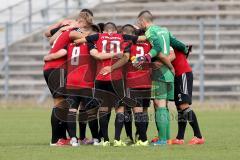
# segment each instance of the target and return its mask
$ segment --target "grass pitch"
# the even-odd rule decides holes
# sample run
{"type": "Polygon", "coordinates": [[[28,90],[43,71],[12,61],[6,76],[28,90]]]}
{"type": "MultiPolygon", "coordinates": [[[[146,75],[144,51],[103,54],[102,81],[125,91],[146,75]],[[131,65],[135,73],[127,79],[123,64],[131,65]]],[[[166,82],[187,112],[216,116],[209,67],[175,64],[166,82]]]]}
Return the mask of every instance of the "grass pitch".
{"type": "MultiPolygon", "coordinates": [[[[50,136],[50,109],[37,107],[13,108],[0,108],[0,160],[62,160],[60,159],[69,160],[77,159],[92,160],[113,160],[127,160],[131,159],[142,160],[159,160],[163,159],[172,160],[205,160],[240,159],[240,110],[235,108],[221,109],[202,109],[196,111],[203,135],[206,139],[206,144],[199,146],[190,146],[186,145],[180,146],[145,147],[125,147],[123,148],[107,147],[82,146],[78,148],[66,147],[62,148],[49,146],[50,136]]],[[[149,140],[156,135],[155,123],[153,121],[149,123],[148,136],[149,140]]],[[[171,132],[172,137],[175,137],[177,128],[176,121],[173,116],[177,114],[172,107],[173,118],[171,122],[172,134],[171,132]]],[[[187,143],[192,138],[193,134],[190,126],[188,124],[185,140],[187,143]]],[[[110,135],[113,136],[113,121],[114,115],[112,115],[112,119],[110,125],[110,135]]],[[[125,134],[125,130],[124,129],[122,137],[124,140],[125,134]]],[[[88,135],[90,135],[88,130],[88,135]]]]}

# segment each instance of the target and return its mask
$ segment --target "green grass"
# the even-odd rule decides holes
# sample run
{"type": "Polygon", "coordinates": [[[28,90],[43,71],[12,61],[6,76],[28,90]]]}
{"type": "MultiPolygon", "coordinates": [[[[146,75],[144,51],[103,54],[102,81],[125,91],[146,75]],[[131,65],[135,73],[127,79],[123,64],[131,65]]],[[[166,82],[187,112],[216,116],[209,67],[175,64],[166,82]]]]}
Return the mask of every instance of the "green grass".
{"type": "MultiPolygon", "coordinates": [[[[209,160],[234,159],[240,159],[240,137],[240,117],[240,109],[210,109],[198,110],[197,112],[203,134],[207,141],[205,145],[199,146],[190,146],[186,145],[180,146],[150,147],[142,147],[138,148],[130,147],[119,148],[109,147],[106,148],[89,146],[83,146],[78,148],[64,147],[66,148],[49,147],[50,135],[50,109],[44,108],[0,108],[0,160],[29,160],[27,159],[35,160],[39,159],[40,160],[82,159],[86,160],[90,159],[93,160],[100,159],[108,160],[112,159],[117,160],[133,159],[140,160],[159,160],[166,159],[170,160],[174,159],[181,160],[193,160],[197,159],[201,160],[205,159],[209,160]]],[[[153,137],[156,133],[154,122],[150,122],[148,133],[149,139],[153,137]]],[[[191,129],[188,124],[186,135],[186,142],[193,136],[191,129]]],[[[176,133],[176,121],[172,119],[172,137],[174,137],[176,133]]],[[[113,135],[113,119],[110,124],[110,135],[113,135]]],[[[125,131],[123,131],[123,137],[125,137],[125,131]]],[[[177,114],[174,111],[173,114],[177,114]]]]}

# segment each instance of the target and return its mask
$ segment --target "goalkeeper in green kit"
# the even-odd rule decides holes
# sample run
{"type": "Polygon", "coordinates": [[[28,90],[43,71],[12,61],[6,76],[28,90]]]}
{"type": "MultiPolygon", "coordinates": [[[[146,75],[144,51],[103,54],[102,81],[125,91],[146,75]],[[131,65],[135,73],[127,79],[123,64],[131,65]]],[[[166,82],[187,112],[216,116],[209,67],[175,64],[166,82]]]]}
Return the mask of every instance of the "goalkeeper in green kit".
{"type": "MultiPolygon", "coordinates": [[[[169,111],[167,107],[169,100],[174,100],[174,72],[175,72],[170,60],[166,57],[170,54],[170,46],[186,53],[188,52],[188,47],[181,42],[176,39],[167,29],[153,24],[153,18],[152,14],[148,11],[142,11],[138,17],[138,24],[141,29],[146,29],[145,35],[147,39],[151,44],[152,48],[148,54],[138,59],[138,66],[145,62],[151,62],[152,59],[159,61],[163,64],[161,68],[153,70],[152,77],[152,93],[151,97],[154,101],[155,111],[155,118],[158,131],[159,140],[152,145],[163,145],[167,144],[167,140],[170,140],[170,118],[169,111]]],[[[172,60],[174,60],[174,56],[172,56],[172,60]]]]}

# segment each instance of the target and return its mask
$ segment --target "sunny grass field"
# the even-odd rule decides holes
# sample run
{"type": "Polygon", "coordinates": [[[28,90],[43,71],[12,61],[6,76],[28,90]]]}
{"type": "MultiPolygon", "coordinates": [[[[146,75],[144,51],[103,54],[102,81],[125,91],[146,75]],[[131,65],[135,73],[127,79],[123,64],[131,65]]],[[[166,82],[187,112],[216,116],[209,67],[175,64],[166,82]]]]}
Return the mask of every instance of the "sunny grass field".
{"type": "MultiPolygon", "coordinates": [[[[149,147],[142,147],[138,148],[130,147],[119,148],[109,147],[105,148],[89,146],[82,146],[78,148],[64,147],[65,148],[49,147],[50,133],[50,109],[45,107],[45,108],[33,106],[28,104],[18,106],[17,108],[10,105],[10,107],[4,108],[0,102],[0,160],[62,160],[60,159],[69,160],[77,159],[92,160],[100,159],[109,160],[126,160],[130,159],[143,160],[160,160],[162,159],[171,160],[175,159],[180,160],[223,160],[240,159],[240,110],[237,106],[218,109],[210,107],[199,109],[196,111],[198,115],[203,134],[207,141],[206,145],[198,146],[187,146],[189,145],[177,146],[149,147]]],[[[154,122],[150,122],[148,133],[149,140],[156,135],[156,131],[154,122]]],[[[187,142],[192,137],[192,133],[189,124],[185,138],[187,142]]],[[[176,121],[172,119],[172,137],[174,137],[176,133],[176,121]]],[[[113,137],[113,119],[110,124],[110,133],[113,137]]],[[[171,107],[173,115],[177,115],[173,107],[171,107]]],[[[123,140],[125,136],[125,130],[123,130],[123,136],[123,140]]]]}

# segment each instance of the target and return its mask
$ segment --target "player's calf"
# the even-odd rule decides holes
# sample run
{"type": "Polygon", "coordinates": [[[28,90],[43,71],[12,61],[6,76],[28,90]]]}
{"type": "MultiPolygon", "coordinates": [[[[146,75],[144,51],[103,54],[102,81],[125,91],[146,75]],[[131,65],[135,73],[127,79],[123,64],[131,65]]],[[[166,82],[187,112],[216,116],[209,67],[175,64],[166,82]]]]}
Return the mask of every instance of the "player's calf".
{"type": "Polygon", "coordinates": [[[124,113],[124,107],[122,106],[117,108],[116,109],[115,127],[115,139],[116,141],[120,141],[121,132],[123,127],[125,118],[124,113]]]}

